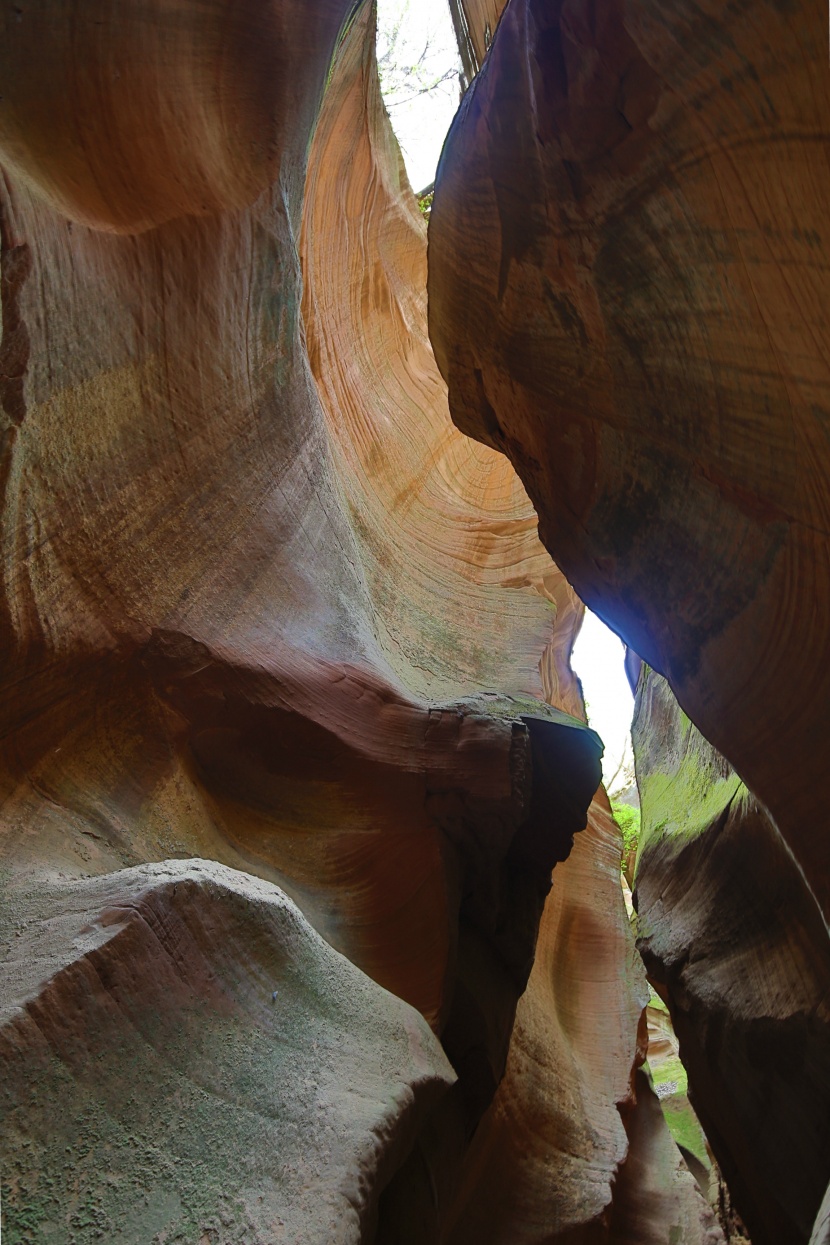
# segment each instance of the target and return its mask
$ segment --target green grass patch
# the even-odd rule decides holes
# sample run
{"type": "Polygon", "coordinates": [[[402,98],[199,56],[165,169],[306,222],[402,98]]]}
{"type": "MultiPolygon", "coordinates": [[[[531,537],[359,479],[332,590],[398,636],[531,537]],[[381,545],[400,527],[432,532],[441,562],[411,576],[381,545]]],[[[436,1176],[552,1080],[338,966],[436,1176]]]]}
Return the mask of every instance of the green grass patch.
{"type": "Polygon", "coordinates": [[[649,982],[648,987],[649,993],[648,1006],[653,1009],[669,1016],[669,1009],[660,996],[656,992],[649,982]]]}
{"type": "Polygon", "coordinates": [[[676,1083],[677,1087],[676,1094],[687,1094],[688,1083],[686,1071],[678,1056],[666,1058],[657,1066],[651,1066],[652,1076],[655,1086],[663,1085],[669,1083],[676,1083]]]}
{"type": "Polygon", "coordinates": [[[665,1060],[656,1066],[651,1066],[652,1077],[655,1087],[672,1083],[676,1085],[674,1092],[661,1100],[661,1107],[669,1130],[675,1142],[693,1154],[708,1170],[710,1163],[701,1126],[688,1099],[688,1081],[686,1071],[679,1057],[674,1056],[665,1060]]]}
{"type": "Polygon", "coordinates": [[[695,1156],[708,1170],[712,1164],[707,1153],[702,1131],[696,1116],[686,1096],[679,1094],[665,1100],[661,1104],[666,1122],[674,1141],[695,1156]]]}
{"type": "Polygon", "coordinates": [[[434,191],[431,192],[418,198],[418,206],[422,216],[428,219],[431,212],[434,196],[434,191]]]}

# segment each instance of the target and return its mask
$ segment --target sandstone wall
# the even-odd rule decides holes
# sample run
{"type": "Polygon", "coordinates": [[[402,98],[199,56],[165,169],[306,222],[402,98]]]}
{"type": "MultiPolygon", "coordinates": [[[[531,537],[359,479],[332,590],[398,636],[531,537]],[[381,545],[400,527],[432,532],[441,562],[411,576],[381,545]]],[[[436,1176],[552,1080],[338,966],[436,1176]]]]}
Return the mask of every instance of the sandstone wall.
{"type": "MultiPolygon", "coordinates": [[[[42,1],[0,14],[3,363],[2,815],[3,1225],[10,1241],[348,1242],[410,1230],[413,1210],[448,1234],[471,1138],[527,1035],[539,1027],[563,1049],[542,1078],[564,1077],[578,1135],[604,1136],[599,1202],[607,1205],[629,1144],[619,1108],[632,1109],[640,987],[614,869],[615,830],[596,801],[600,743],[586,727],[568,659],[582,607],[536,537],[534,510],[507,460],[456,431],[426,333],[426,239],[377,90],[371,9],[333,0],[277,4],[42,1]],[[590,831],[546,909],[552,867],[567,857],[592,808],[590,831]],[[540,918],[545,950],[512,1047],[516,1006],[530,975],[540,918]],[[412,1175],[421,1161],[444,1175],[438,1199],[412,1175]],[[564,1025],[550,1012],[555,981],[575,1014],[564,1025]],[[613,1053],[585,1026],[602,1017],[613,1053]],[[567,941],[568,911],[587,936],[567,941]]],[[[576,1162],[566,1192],[575,1206],[588,1169],[576,1162]]],[[[555,1228],[558,1177],[543,1190],[555,1228]]],[[[528,1203],[540,1182],[526,1172],[528,1203]]]]}
{"type": "Polygon", "coordinates": [[[656,4],[643,0],[587,5],[566,0],[510,0],[483,66],[455,119],[439,168],[430,229],[430,330],[457,426],[511,458],[538,510],[543,541],[578,592],[667,682],[665,697],[649,682],[639,709],[644,815],[649,836],[636,869],[644,951],[676,1017],[694,1100],[755,1239],[807,1241],[826,1184],[827,930],[830,878],[824,797],[828,731],[828,493],[827,208],[826,116],[830,91],[824,14],[810,3],[656,4]]]}

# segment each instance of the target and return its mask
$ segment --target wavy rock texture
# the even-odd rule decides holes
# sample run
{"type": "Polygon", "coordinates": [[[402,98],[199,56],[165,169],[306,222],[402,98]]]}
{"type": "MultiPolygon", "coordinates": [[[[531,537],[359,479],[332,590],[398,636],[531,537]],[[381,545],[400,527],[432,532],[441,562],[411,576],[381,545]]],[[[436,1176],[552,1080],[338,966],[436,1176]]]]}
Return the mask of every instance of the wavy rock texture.
{"type": "Polygon", "coordinates": [[[807,1242],[830,1174],[830,1011],[826,989],[830,976],[830,939],[815,900],[770,818],[723,758],[708,744],[680,710],[665,680],[643,667],[635,709],[634,745],[642,812],[642,832],[635,889],[640,947],[651,978],[668,1004],[689,1076],[690,1095],[738,1209],[756,1245],[785,1241],[807,1242]]]}
{"type": "MultiPolygon", "coordinates": [[[[8,180],[3,219],[12,277],[21,276],[15,302],[31,346],[22,386],[28,414],[7,435],[5,514],[7,649],[17,696],[5,700],[8,769],[6,819],[10,855],[99,871],[193,850],[281,881],[342,951],[435,1020],[448,1004],[460,883],[467,865],[448,865],[442,854],[480,828],[484,871],[501,868],[517,828],[526,822],[533,853],[531,749],[561,741],[562,819],[540,850],[545,866],[529,870],[539,910],[553,859],[566,853],[598,780],[597,741],[579,725],[533,701],[499,701],[493,692],[543,691],[536,663],[551,634],[550,564],[534,537],[531,508],[506,464],[474,449],[454,477],[453,430],[442,429],[445,446],[427,445],[418,467],[434,502],[436,543],[444,498],[466,517],[470,538],[445,558],[462,569],[444,577],[408,557],[382,582],[360,536],[383,523],[377,505],[349,512],[344,495],[342,446],[333,441],[305,359],[297,253],[305,149],[344,11],[312,7],[296,17],[297,59],[307,38],[315,48],[288,94],[281,177],[246,209],[212,217],[185,217],[124,237],[62,219],[27,182],[8,180]],[[434,579],[430,605],[406,635],[379,596],[405,595],[404,578],[434,579]],[[443,619],[447,634],[439,650],[433,616],[443,619]],[[506,584],[485,610],[486,588],[506,584]],[[465,487],[484,500],[465,503],[465,487]],[[328,43],[319,26],[329,13],[328,43]]],[[[142,12],[129,5],[100,17],[116,52],[142,12]]],[[[155,37],[134,49],[152,84],[158,66],[155,37]]],[[[31,32],[49,48],[69,35],[56,16],[49,32],[31,32]]],[[[126,139],[113,122],[112,176],[117,179],[126,139]]],[[[533,922],[517,956],[529,971],[533,922]]],[[[409,405],[425,400],[414,371],[409,405]]],[[[426,387],[445,402],[434,367],[426,387]]],[[[400,474],[396,494],[411,489],[400,474]]]]}
{"type": "MultiPolygon", "coordinates": [[[[583,608],[537,540],[535,517],[506,458],[460,435],[450,424],[445,395],[426,336],[424,227],[407,187],[399,156],[380,102],[371,39],[359,42],[358,22],[321,113],[311,157],[302,247],[309,356],[340,463],[344,489],[392,663],[416,648],[424,654],[423,687],[434,687],[437,671],[468,663],[467,680],[505,679],[514,661],[514,681],[578,718],[585,710],[568,660],[583,608]],[[463,605],[467,634],[446,635],[447,585],[463,605]],[[523,651],[542,654],[538,669],[521,669],[523,651]],[[488,652],[486,638],[503,636],[503,649],[488,652]],[[389,331],[405,348],[389,358],[389,331]],[[343,188],[339,201],[323,192],[333,182],[343,188]]],[[[644,997],[619,883],[619,835],[602,796],[591,804],[588,831],[578,837],[568,862],[556,868],[554,889],[545,907],[532,975],[520,1003],[503,1082],[473,1144],[473,1156],[485,1145],[499,1178],[473,1157],[466,1162],[460,1196],[452,1176],[465,1140],[453,1145],[464,1124],[444,1113],[383,1202],[380,1241],[501,1240],[534,1227],[548,1239],[566,1223],[583,1225],[611,1203],[610,1185],[629,1148],[617,1103],[636,1103],[631,1084],[644,997]],[[543,1072],[531,1085],[519,1050],[529,1041],[546,1050],[543,1072]],[[509,1102],[516,1129],[486,1141],[503,1097],[509,1102]],[[583,1143],[580,1160],[553,1139],[572,1111],[571,1130],[583,1143]],[[595,1172],[597,1137],[603,1138],[605,1169],[595,1172]],[[570,1026],[558,1016],[567,992],[572,1012],[570,1026]],[[535,1121],[541,1121],[541,1135],[527,1145],[535,1121]]],[[[659,1112],[652,1131],[667,1170],[652,1166],[654,1241],[665,1241],[683,1203],[683,1241],[707,1240],[699,1220],[707,1211],[691,1185],[676,1173],[677,1156],[659,1112]]],[[[452,1020],[443,1036],[459,1068],[452,1020]]],[[[630,1182],[635,1203],[647,1182],[643,1172],[630,1182]]],[[[642,1209],[630,1221],[643,1230],[642,1209]]],[[[654,1099],[649,1087],[642,1086],[641,1100],[654,1099]]]]}
{"type": "Polygon", "coordinates": [[[500,1089],[484,1140],[508,1108],[520,1127],[544,1104],[527,1162],[502,1138],[524,1194],[514,1213],[541,1230],[602,1225],[603,1240],[626,1241],[645,1229],[695,1245],[706,1238],[649,1087],[635,1070],[641,993],[619,886],[619,839],[598,796],[600,742],[586,727],[568,658],[582,607],[537,538],[533,510],[507,459],[455,431],[426,333],[426,239],[378,93],[371,9],[334,1],[41,3],[2,13],[0,105],[3,461],[2,884],[6,980],[2,1026],[4,1225],[13,1245],[71,1240],[240,1242],[440,1239],[463,1221],[454,1186],[477,1125],[500,1089]],[[525,1071],[528,1043],[552,1041],[535,1087],[525,1071]],[[591,807],[589,828],[546,904],[553,865],[566,859],[591,807]],[[540,917],[544,943],[511,1045],[517,1003],[531,971],[540,917]],[[568,1126],[576,1155],[553,1142],[556,1120],[568,1126]]]}
{"type": "Polygon", "coordinates": [[[505,1077],[473,1141],[448,1238],[455,1245],[475,1240],[518,1245],[540,1245],[544,1242],[625,1242],[662,1245],[667,1241],[716,1243],[723,1239],[712,1214],[683,1166],[645,1072],[635,1070],[644,1058],[640,1022],[648,993],[634,948],[620,887],[620,836],[602,792],[592,803],[588,829],[579,836],[567,861],[556,869],[552,894],[542,920],[533,971],[518,1008],[505,1077]]]}
{"type": "Polygon", "coordinates": [[[377,1195],[434,1101],[456,1079],[438,1042],[418,1013],[377,986],[314,932],[294,905],[272,885],[208,861],[151,865],[39,890],[13,937],[15,956],[4,970],[2,1028],[4,1176],[14,1192],[4,1199],[4,1232],[12,1241],[105,1239],[109,1241],[359,1242],[371,1235],[377,1195]]]}
{"type": "MultiPolygon", "coordinates": [[[[544,720],[537,730],[497,698],[447,705],[461,688],[478,693],[494,670],[435,672],[427,701],[403,681],[401,670],[419,690],[428,656],[418,648],[394,670],[381,629],[303,349],[296,253],[301,180],[291,162],[305,145],[338,29],[332,10],[327,50],[313,9],[305,35],[321,48],[300,75],[307,96],[283,145],[287,174],[240,214],[178,220],[127,238],[73,226],[24,184],[10,183],[5,206],[6,236],[30,263],[17,303],[31,340],[24,423],[9,432],[6,504],[8,644],[14,678],[25,693],[7,702],[10,768],[7,825],[19,855],[102,869],[193,849],[289,883],[319,922],[362,965],[435,1018],[444,1006],[457,879],[444,876],[442,818],[459,840],[472,824],[488,822],[486,857],[498,866],[530,810],[530,733],[562,739],[577,789],[553,854],[565,852],[597,782],[597,744],[580,726],[533,703],[522,707],[544,720]]],[[[541,683],[524,651],[530,624],[509,608],[501,637],[520,670],[505,663],[503,690],[541,683]]],[[[452,587],[445,587],[444,614],[460,639],[476,630],[463,601],[453,616],[452,587]]],[[[550,631],[550,604],[532,590],[534,642],[550,631]]],[[[523,496],[518,557],[523,562],[532,520],[523,496]]],[[[109,15],[117,48],[122,19],[109,15]]],[[[497,573],[520,578],[523,564],[497,573]]],[[[155,42],[144,53],[155,70],[155,42]]]]}
{"type": "MultiPolygon", "coordinates": [[[[379,90],[369,10],[353,24],[324,101],[311,152],[301,246],[304,280],[303,313],[310,363],[322,404],[334,462],[359,552],[386,661],[406,685],[431,698],[481,689],[528,695],[560,705],[562,678],[572,681],[568,659],[579,602],[538,539],[536,517],[521,483],[505,457],[460,434],[450,421],[446,389],[437,369],[427,333],[425,226],[410,188],[379,90]]],[[[578,700],[566,710],[582,717],[578,700]]]]}
{"type": "MultiPolygon", "coordinates": [[[[464,1241],[556,1243],[560,1245],[661,1245],[668,1240],[715,1245],[724,1237],[673,1143],[651,1085],[640,1066],[645,1056],[644,1005],[648,996],[642,966],[636,954],[620,885],[621,837],[601,788],[590,806],[587,830],[576,837],[569,859],[557,866],[542,918],[533,970],[518,1006],[504,1076],[457,1172],[459,1123],[442,1104],[411,1158],[382,1197],[378,1245],[463,1245],[464,1241]]],[[[563,664],[559,688],[564,705],[575,712],[581,708],[581,693],[570,669],[563,664]]]]}
{"type": "Polygon", "coordinates": [[[505,0],[449,0],[449,5],[464,70],[470,82],[480,69],[505,6],[505,0]]]}
{"type": "Polygon", "coordinates": [[[430,224],[430,329],[457,425],[512,458],[539,512],[543,541],[583,598],[660,672],[710,745],[654,693],[640,707],[644,814],[652,829],[636,870],[645,956],[672,1007],[696,1106],[754,1241],[807,1241],[827,1180],[829,840],[823,830],[830,674],[826,662],[830,585],[827,427],[830,387],[826,342],[828,165],[824,159],[829,88],[824,15],[807,3],[657,4],[640,0],[586,6],[571,0],[512,0],[444,148],[430,224]]]}
{"type": "MultiPolygon", "coordinates": [[[[423,1013],[459,1073],[458,1116],[471,1129],[502,1076],[516,1002],[526,983],[553,862],[567,855],[599,781],[599,741],[582,723],[534,698],[555,684],[558,608],[569,629],[579,608],[535,536],[532,508],[501,457],[465,442],[449,423],[445,394],[426,343],[424,228],[402,199],[388,126],[379,164],[366,146],[366,76],[369,12],[362,12],[341,42],[350,4],[46,4],[3,14],[1,120],[4,337],[2,816],[4,908],[17,925],[42,920],[37,894],[62,897],[94,875],[116,894],[121,870],[166,858],[198,856],[281,885],[316,929],[360,971],[423,1013]],[[358,175],[344,216],[338,181],[318,178],[334,113],[357,127],[358,175]],[[299,250],[307,154],[325,87],[331,104],[310,160],[305,233],[311,375],[302,312],[299,250]],[[326,304],[326,280],[366,271],[357,299],[326,304]]],[[[300,1195],[309,1165],[301,1147],[286,1180],[285,1238],[321,1241],[371,1236],[372,1206],[413,1140],[419,1112],[380,1111],[387,1090],[419,1102],[450,1079],[417,1015],[366,982],[361,1030],[332,969],[333,1004],[357,1054],[373,1024],[400,1017],[434,1055],[386,1067],[384,1047],[366,1052],[366,1107],[350,1132],[306,1100],[308,1141],[342,1170],[345,1193],[326,1183],[318,1205],[300,1195]],[[339,1238],[330,1223],[344,1197],[355,1206],[339,1238]],[[301,1201],[309,1217],[302,1236],[292,1237],[301,1201]],[[380,1127],[382,1156],[365,1140],[380,1127]]],[[[4,1210],[18,1216],[11,1241],[66,1239],[30,1181],[65,1208],[78,1243],[102,1229],[99,1151],[84,1121],[89,1097],[78,1078],[100,1051],[95,1029],[110,1004],[85,988],[90,969],[71,932],[63,957],[78,1032],[30,1075],[65,1108],[65,1129],[89,1140],[70,1167],[49,1154],[29,1167],[4,1127],[2,1168],[28,1178],[4,1190],[4,1210]]],[[[148,1240],[161,1231],[236,1240],[266,1229],[256,1208],[223,1229],[223,1189],[208,1180],[198,1200],[201,1131],[189,1096],[183,1150],[168,1130],[158,1140],[156,1160],[170,1176],[146,1222],[130,1207],[124,1231],[148,1240]]],[[[180,938],[167,891],[160,909],[169,951],[118,940],[119,997],[174,1033],[220,953],[180,938]],[[160,999],[155,978],[165,957],[175,959],[182,997],[160,999]]],[[[245,1027],[259,1015],[244,979],[257,957],[257,921],[241,914],[221,963],[247,996],[234,1022],[242,1065],[222,1060],[210,1000],[203,1017],[216,1079],[249,1076],[240,1110],[267,1115],[269,1064],[246,1054],[245,1027]]],[[[260,1168],[227,1176],[273,1209],[283,1193],[258,1187],[282,1150],[278,1129],[265,1130],[260,1168]]],[[[166,1038],[141,1072],[141,1098],[165,1099],[179,1048],[166,1038]]],[[[130,1096],[131,1065],[116,1016],[100,1092],[130,1096]]],[[[192,905],[226,929],[225,904],[197,889],[192,905]]],[[[307,980],[308,1028],[336,1024],[307,980]]],[[[234,914],[249,902],[237,886],[234,914]]]]}
{"type": "MultiPolygon", "coordinates": [[[[540,1190],[540,1149],[550,1138],[549,1116],[569,1117],[585,1163],[555,1151],[536,1221],[556,1228],[592,1182],[582,1222],[609,1203],[611,1182],[630,1191],[629,1218],[646,1190],[653,1220],[677,1222],[676,1163],[643,1162],[643,1137],[619,1115],[633,1112],[639,991],[614,863],[615,831],[595,800],[590,829],[545,911],[543,952],[510,1053],[515,1005],[527,981],[552,865],[567,856],[599,780],[598,741],[575,717],[583,712],[567,660],[582,608],[537,539],[532,508],[506,459],[455,431],[426,335],[425,238],[378,95],[369,10],[359,13],[340,41],[348,5],[160,7],[137,2],[117,7],[45,5],[5,19],[8,92],[2,101],[4,354],[3,873],[8,1011],[4,1018],[4,1224],[12,1242],[57,1240],[346,1241],[411,1231],[410,1209],[448,1234],[459,1164],[510,1060],[503,1096],[518,1119],[537,1108],[522,1088],[523,1043],[549,1035],[558,1043],[541,1076],[545,1120],[526,1170],[513,1150],[525,1216],[540,1190]],[[445,1167],[437,1204],[411,1174],[420,1159],[445,1167]],[[599,1179],[587,1160],[595,1136],[603,1154],[599,1179]]],[[[645,1085],[636,1091],[637,1120],[657,1106],[645,1085]]],[[[665,1150],[668,1134],[653,1127],[650,1146],[665,1150]]]]}
{"type": "Polygon", "coordinates": [[[445,146],[430,224],[430,327],[458,427],[509,454],[538,510],[543,540],[581,596],[669,681],[686,711],[769,809],[828,914],[830,910],[830,839],[823,832],[830,670],[826,661],[830,594],[828,421],[830,372],[826,340],[829,174],[824,154],[830,93],[825,14],[806,0],[658,5],[650,0],[512,0],[502,19],[484,68],[467,96],[445,146]]]}

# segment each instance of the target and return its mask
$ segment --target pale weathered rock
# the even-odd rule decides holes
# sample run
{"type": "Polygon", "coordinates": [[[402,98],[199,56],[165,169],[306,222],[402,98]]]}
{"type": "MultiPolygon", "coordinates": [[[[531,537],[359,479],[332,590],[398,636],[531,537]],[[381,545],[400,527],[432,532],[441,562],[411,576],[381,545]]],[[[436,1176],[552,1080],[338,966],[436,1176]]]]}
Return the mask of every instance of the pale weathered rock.
{"type": "Polygon", "coordinates": [[[693,1177],[680,1160],[678,1149],[669,1136],[658,1100],[652,1090],[646,1073],[641,1068],[635,1075],[633,1101],[622,1108],[630,1148],[615,1185],[613,1207],[610,1215],[609,1238],[616,1245],[660,1245],[664,1242],[699,1242],[703,1245],[723,1245],[724,1235],[711,1208],[702,1196],[693,1177]]]}
{"type": "Polygon", "coordinates": [[[810,1245],[826,1245],[830,1240],[830,1185],[828,1188],[819,1211],[810,1240],[810,1245]]]}
{"type": "Polygon", "coordinates": [[[370,1240],[378,1191],[408,1149],[428,1109],[456,1078],[438,1042],[419,1013],[372,982],[314,932],[294,905],[271,884],[207,861],[168,862],[83,881],[55,883],[34,893],[19,925],[7,930],[13,953],[2,976],[2,1082],[4,1234],[11,1241],[183,1241],[344,1243],[370,1240]]]}

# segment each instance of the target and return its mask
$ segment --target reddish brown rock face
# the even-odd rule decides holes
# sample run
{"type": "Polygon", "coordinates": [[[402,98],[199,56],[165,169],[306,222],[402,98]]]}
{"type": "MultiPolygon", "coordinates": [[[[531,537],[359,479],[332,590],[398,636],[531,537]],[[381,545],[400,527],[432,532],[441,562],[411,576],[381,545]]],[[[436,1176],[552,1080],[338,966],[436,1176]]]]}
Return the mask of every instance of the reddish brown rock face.
{"type": "Polygon", "coordinates": [[[481,73],[463,103],[442,157],[430,226],[430,329],[458,427],[510,456],[539,511],[542,539],[583,598],[666,678],[703,738],[652,676],[639,708],[638,771],[647,839],[636,867],[642,947],[672,1008],[695,1102],[755,1241],[807,1241],[827,1180],[827,995],[830,850],[823,828],[830,683],[825,657],[830,619],[827,286],[829,176],[825,156],[829,90],[825,14],[807,3],[656,5],[644,0],[587,5],[566,0],[511,0],[481,73]]]}
{"type": "Polygon", "coordinates": [[[472,1142],[447,1240],[457,1245],[478,1239],[505,1245],[541,1245],[550,1241],[661,1245],[672,1239],[714,1244],[722,1239],[712,1215],[683,1166],[644,1071],[636,1070],[643,1058],[638,1029],[648,991],[634,950],[620,883],[620,836],[601,791],[591,805],[588,829],[578,837],[569,859],[555,870],[553,889],[542,920],[533,972],[518,1008],[505,1077],[472,1142]]]}
{"type": "Polygon", "coordinates": [[[430,233],[430,325],[455,420],[462,429],[509,454],[539,511],[542,538],[581,595],[668,679],[685,709],[769,808],[826,908],[828,900],[828,837],[820,831],[830,696],[827,648],[830,587],[827,434],[830,386],[826,344],[829,176],[825,156],[828,107],[827,29],[821,6],[804,3],[652,4],[646,0],[590,5],[563,0],[514,0],[505,12],[486,64],[455,121],[439,172],[430,233]]]}
{"type": "Polygon", "coordinates": [[[508,1239],[517,1222],[623,1242],[647,1222],[655,1240],[701,1245],[701,1202],[683,1179],[638,1064],[640,988],[619,888],[617,833],[597,792],[600,756],[567,661],[582,607],[536,536],[534,510],[508,461],[456,431],[426,334],[425,237],[378,94],[371,9],[340,2],[41,3],[3,10],[0,132],[3,310],[2,640],[0,1142],[4,1227],[13,1245],[124,1238],[264,1245],[282,1241],[436,1241],[458,1235],[491,1169],[470,1150],[473,1135],[498,1137],[497,1114],[506,1103],[517,1128],[498,1143],[522,1197],[492,1230],[508,1239]],[[565,860],[590,811],[590,828],[550,897],[551,868],[565,860]],[[545,1047],[535,1080],[525,1061],[535,1042],[545,1047]],[[515,1143],[530,1129],[540,1141],[526,1156],[515,1143]]]}
{"type": "MultiPolygon", "coordinates": [[[[327,5],[297,24],[297,109],[281,114],[286,172],[248,207],[209,216],[188,215],[127,236],[76,225],[10,172],[4,199],[5,235],[15,287],[14,333],[27,331],[30,353],[18,388],[23,420],[8,430],[5,517],[7,641],[13,681],[26,692],[7,699],[7,831],[12,858],[100,870],[191,851],[254,870],[288,887],[341,950],[436,1023],[449,1009],[463,864],[447,869],[444,851],[463,853],[472,825],[488,823],[487,867],[501,868],[517,828],[531,816],[531,718],[543,705],[458,701],[462,693],[544,691],[536,664],[551,635],[551,602],[543,581],[557,574],[536,540],[527,497],[503,460],[473,448],[468,472],[425,339],[422,226],[409,213],[408,240],[422,284],[411,300],[421,322],[403,325],[402,353],[423,356],[401,386],[413,412],[444,403],[422,438],[420,479],[438,540],[444,499],[467,519],[467,542],[457,551],[448,532],[447,568],[420,597],[421,617],[399,607],[407,575],[428,580],[423,537],[380,579],[365,547],[394,513],[391,496],[345,505],[343,448],[356,434],[338,410],[339,443],[321,406],[305,353],[296,235],[301,213],[305,153],[342,18],[327,5]],[[307,21],[316,28],[330,14],[328,42],[317,29],[314,60],[302,57],[307,21]],[[488,582],[506,584],[484,611],[488,582]],[[486,657],[485,635],[508,659],[486,657]]],[[[533,884],[537,918],[553,858],[566,852],[598,780],[597,742],[575,723],[548,713],[552,732],[581,739],[583,791],[533,884]]],[[[131,4],[121,17],[149,24],[148,62],[158,74],[155,11],[131,4]]],[[[387,482],[387,495],[411,489],[405,460],[387,482]]],[[[529,967],[533,934],[518,955],[517,993],[529,967]]],[[[389,283],[378,255],[373,276],[380,298],[389,283]]],[[[360,350],[361,321],[337,349],[360,350]]],[[[340,101],[353,81],[350,61],[344,86],[329,89],[340,101]]]]}
{"type": "Polygon", "coordinates": [[[479,70],[485,58],[505,5],[505,0],[448,0],[464,69],[470,80],[479,70]]]}
{"type": "Polygon", "coordinates": [[[210,215],[248,205],[281,175],[300,191],[304,140],[314,121],[333,43],[351,6],[347,0],[321,0],[311,5],[291,0],[279,4],[221,0],[131,0],[114,6],[105,0],[37,0],[24,6],[8,6],[0,17],[5,89],[0,110],[0,139],[6,168],[31,185],[66,218],[106,231],[133,235],[175,218],[210,215]],[[309,69],[306,77],[291,71],[299,60],[309,69]]]}
{"type": "MultiPolygon", "coordinates": [[[[137,1233],[272,1241],[275,1215],[292,1239],[330,1239],[340,1217],[344,1240],[371,1240],[381,1191],[416,1144],[428,1151],[437,1111],[445,1111],[451,1180],[505,1069],[516,1002],[526,984],[553,863],[567,855],[597,787],[599,743],[584,727],[567,660],[581,607],[536,537],[533,510],[507,461],[454,430],[426,336],[425,239],[378,96],[368,10],[338,40],[348,5],[156,7],[132,2],[115,9],[28,8],[3,46],[9,86],[1,103],[4,429],[3,762],[4,1130],[4,1226],[12,1241],[74,1235],[84,1243],[122,1219],[137,1233]],[[314,1036],[284,1102],[266,1088],[290,1072],[298,1031],[314,1036]],[[64,1164],[50,1132],[49,1102],[59,1114],[76,1153],[64,1164]],[[172,1104],[169,1127],[153,1130],[157,1102],[172,1104]],[[164,124],[171,97],[178,101],[175,130],[164,124]],[[261,56],[281,67],[257,78],[261,56]],[[149,1193],[139,1207],[136,1171],[149,1193]]],[[[617,1107],[599,1093],[602,1127],[619,1131],[617,1107]]],[[[631,945],[613,942],[609,954],[624,974],[631,945]]]]}

